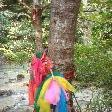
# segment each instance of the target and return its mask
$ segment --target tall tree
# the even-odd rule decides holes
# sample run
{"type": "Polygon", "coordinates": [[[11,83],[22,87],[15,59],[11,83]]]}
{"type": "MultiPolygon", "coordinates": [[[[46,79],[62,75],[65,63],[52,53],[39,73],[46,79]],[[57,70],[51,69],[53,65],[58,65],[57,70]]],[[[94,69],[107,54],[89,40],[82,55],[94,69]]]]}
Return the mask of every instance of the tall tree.
{"type": "Polygon", "coordinates": [[[33,13],[31,13],[32,15],[31,16],[33,25],[35,30],[35,36],[36,50],[42,51],[43,50],[42,41],[42,14],[44,10],[50,6],[50,0],[33,0],[33,6],[31,8],[26,4],[25,0],[18,0],[23,6],[31,12],[33,13]]]}
{"type": "Polygon", "coordinates": [[[41,22],[42,10],[43,10],[41,6],[40,5],[40,1],[38,0],[33,0],[33,4],[32,17],[33,23],[35,30],[35,36],[36,46],[36,50],[42,51],[43,47],[42,49],[42,29],[41,22]]]}
{"type": "MultiPolygon", "coordinates": [[[[74,66],[73,62],[74,54],[74,48],[75,36],[74,38],[76,28],[77,18],[79,11],[80,4],[81,0],[52,0],[51,3],[51,21],[50,32],[50,36],[48,44],[48,50],[49,55],[54,62],[55,65],[57,69],[64,73],[65,77],[70,80],[74,77],[74,66]]],[[[73,105],[72,95],[70,93],[70,98],[69,102],[70,112],[74,112],[73,105]]]]}

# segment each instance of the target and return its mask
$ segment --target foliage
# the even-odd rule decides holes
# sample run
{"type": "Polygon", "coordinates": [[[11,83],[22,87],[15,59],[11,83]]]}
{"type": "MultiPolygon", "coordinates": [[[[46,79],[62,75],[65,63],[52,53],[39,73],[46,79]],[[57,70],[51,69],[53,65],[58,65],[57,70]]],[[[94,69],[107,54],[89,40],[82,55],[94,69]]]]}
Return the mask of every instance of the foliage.
{"type": "Polygon", "coordinates": [[[42,30],[43,34],[42,32],[43,43],[44,45],[47,44],[48,39],[49,35],[50,25],[50,9],[49,8],[43,12],[42,19],[42,30]]]}
{"type": "Polygon", "coordinates": [[[0,50],[1,54],[5,54],[3,55],[5,56],[7,60],[14,61],[16,60],[17,56],[10,50],[8,50],[4,48],[0,48],[0,50]]]}
{"type": "Polygon", "coordinates": [[[112,44],[111,31],[112,33],[111,24],[112,24],[111,19],[111,5],[112,1],[108,0],[104,1],[91,0],[93,1],[89,1],[85,4],[82,4],[81,10],[78,21],[79,21],[78,31],[77,35],[78,34],[80,40],[78,40],[76,45],[75,52],[76,50],[75,57],[76,71],[78,75],[77,74],[77,79],[85,83],[94,83],[105,88],[108,87],[108,89],[112,89],[111,82],[112,84],[112,44]],[[88,40],[90,40],[90,42],[86,44],[85,44],[83,39],[85,38],[84,33],[84,26],[86,30],[89,31],[88,29],[91,29],[91,33],[90,37],[87,37],[88,40]],[[81,41],[82,38],[82,43],[81,41]]]}
{"type": "MultiPolygon", "coordinates": [[[[9,51],[13,52],[18,58],[18,59],[16,57],[16,61],[12,54],[10,54],[10,57],[3,52],[3,53],[7,60],[9,59],[9,61],[23,62],[26,61],[31,58],[32,53],[34,53],[35,49],[35,34],[31,19],[31,15],[29,15],[29,13],[23,6],[19,4],[17,0],[14,3],[14,0],[10,1],[4,0],[4,1],[2,0],[0,1],[3,7],[0,13],[0,32],[1,30],[0,37],[0,42],[1,48],[6,50],[9,51]],[[24,56],[19,55],[22,54],[26,55],[27,58],[24,58],[24,56]],[[10,58],[13,57],[14,59],[10,58]],[[17,60],[19,59],[21,59],[21,60],[17,60]]],[[[47,42],[47,40],[49,36],[49,24],[50,16],[49,12],[50,12],[49,8],[45,10],[42,15],[42,27],[43,35],[42,33],[43,42],[44,46],[47,42]]],[[[41,0],[40,3],[44,5],[42,6],[44,6],[51,2],[48,0],[41,0]]],[[[25,1],[30,7],[32,3],[33,2],[26,1],[25,1]]]]}
{"type": "Polygon", "coordinates": [[[104,92],[103,90],[102,93],[96,97],[94,97],[88,106],[86,112],[90,112],[92,111],[96,112],[103,111],[110,108],[111,110],[112,104],[111,102],[112,98],[112,36],[111,34],[112,30],[111,25],[112,27],[111,14],[111,7],[112,1],[110,0],[92,0],[87,2],[86,7],[83,3],[81,9],[81,10],[78,21],[78,27],[77,36],[80,38],[77,38],[77,43],[75,46],[75,53],[74,57],[76,68],[76,73],[77,75],[76,80],[77,80],[84,86],[96,86],[99,88],[103,88],[104,92]],[[90,35],[87,34],[91,33],[90,34],[90,35]],[[87,33],[84,32],[86,31],[87,33]],[[84,42],[87,41],[89,42],[84,42]],[[101,95],[102,97],[99,96],[101,95]]]}
{"type": "Polygon", "coordinates": [[[13,16],[17,16],[18,15],[10,11],[5,10],[7,11],[1,11],[0,16],[1,24],[2,24],[0,29],[2,32],[0,38],[1,50],[3,51],[2,53],[5,57],[8,60],[6,61],[11,61],[12,63],[12,61],[21,63],[28,60],[31,56],[32,52],[34,52],[35,45],[34,44],[34,32],[31,21],[25,18],[22,21],[21,19],[17,20],[17,18],[12,20],[13,16]]]}
{"type": "Polygon", "coordinates": [[[107,51],[107,53],[106,53],[97,46],[95,45],[88,46],[79,44],[77,44],[76,47],[75,62],[76,64],[78,77],[77,78],[82,81],[86,83],[91,83],[95,81],[97,81],[99,86],[99,83],[101,87],[101,85],[106,86],[107,86],[111,88],[112,88],[111,84],[112,82],[111,83],[112,79],[111,81],[112,75],[112,53],[111,51],[107,51]]]}

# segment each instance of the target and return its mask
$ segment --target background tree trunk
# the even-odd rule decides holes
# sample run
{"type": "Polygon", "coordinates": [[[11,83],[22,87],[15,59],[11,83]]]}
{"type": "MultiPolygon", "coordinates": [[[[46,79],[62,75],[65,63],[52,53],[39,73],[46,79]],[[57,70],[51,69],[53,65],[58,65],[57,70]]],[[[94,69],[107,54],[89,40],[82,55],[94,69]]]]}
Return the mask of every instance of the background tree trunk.
{"type": "Polygon", "coordinates": [[[35,29],[35,39],[36,47],[36,51],[42,51],[43,50],[42,43],[42,32],[41,19],[43,9],[42,8],[39,2],[41,1],[38,0],[33,0],[33,6],[32,13],[32,17],[33,25],[35,29]]]}
{"type": "Polygon", "coordinates": [[[73,73],[74,69],[73,59],[74,55],[74,48],[75,32],[77,20],[77,18],[79,11],[80,4],[81,0],[52,0],[51,5],[51,20],[50,35],[48,48],[49,52],[49,55],[54,62],[57,67],[61,72],[65,73],[69,76],[75,74],[73,73]]]}
{"type": "Polygon", "coordinates": [[[35,29],[35,36],[36,50],[41,51],[43,51],[43,46],[42,43],[43,45],[42,38],[42,17],[41,19],[42,15],[42,12],[48,8],[49,8],[50,4],[48,1],[37,0],[33,0],[33,6],[32,15],[33,25],[35,29]],[[45,2],[47,3],[44,3],[45,2]]]}

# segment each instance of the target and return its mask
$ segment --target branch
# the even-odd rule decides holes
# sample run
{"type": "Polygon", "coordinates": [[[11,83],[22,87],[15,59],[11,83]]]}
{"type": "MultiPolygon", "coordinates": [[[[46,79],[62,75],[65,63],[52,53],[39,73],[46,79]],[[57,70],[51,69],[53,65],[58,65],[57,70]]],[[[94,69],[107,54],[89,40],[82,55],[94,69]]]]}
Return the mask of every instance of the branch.
{"type": "Polygon", "coordinates": [[[23,4],[23,8],[24,7],[30,11],[31,13],[32,10],[26,3],[21,1],[22,0],[18,0],[18,1],[22,6],[23,4]]]}
{"type": "Polygon", "coordinates": [[[18,18],[22,17],[20,16],[25,16],[30,19],[31,19],[31,16],[25,13],[19,13],[17,17],[18,18]]]}
{"type": "Polygon", "coordinates": [[[98,10],[95,9],[93,10],[85,10],[82,12],[94,12],[98,10]]]}

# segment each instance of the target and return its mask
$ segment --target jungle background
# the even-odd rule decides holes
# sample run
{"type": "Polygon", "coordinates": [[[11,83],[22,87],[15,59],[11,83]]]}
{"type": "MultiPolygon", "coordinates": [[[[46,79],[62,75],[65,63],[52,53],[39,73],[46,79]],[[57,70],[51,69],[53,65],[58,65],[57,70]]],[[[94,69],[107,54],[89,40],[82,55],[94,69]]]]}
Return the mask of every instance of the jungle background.
{"type": "MultiPolygon", "coordinates": [[[[80,89],[88,88],[92,87],[92,91],[97,90],[97,95],[93,95],[89,102],[89,103],[86,104],[86,111],[84,112],[111,112],[112,110],[112,33],[111,35],[112,29],[112,0],[82,0],[80,8],[80,12],[78,17],[77,26],[76,37],[76,41],[74,45],[74,61],[76,72],[76,78],[74,79],[77,86],[77,91],[80,91],[80,89]]],[[[12,65],[13,64],[18,65],[22,65],[29,62],[31,59],[31,57],[35,51],[36,47],[35,40],[35,30],[32,23],[31,14],[30,9],[20,2],[16,0],[0,0],[0,49],[1,67],[2,65],[2,61],[4,61],[3,63],[12,65]]],[[[49,6],[43,11],[41,19],[42,27],[42,42],[44,47],[46,47],[48,43],[49,34],[50,26],[50,6],[49,6]]],[[[25,4],[26,2],[30,8],[31,7],[33,2],[29,0],[25,0],[25,4]]],[[[50,4],[50,0],[43,0],[41,4],[45,4],[49,5],[50,4]]]]}

